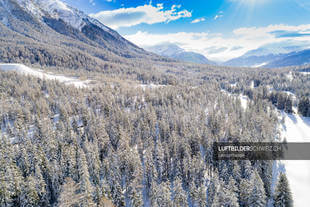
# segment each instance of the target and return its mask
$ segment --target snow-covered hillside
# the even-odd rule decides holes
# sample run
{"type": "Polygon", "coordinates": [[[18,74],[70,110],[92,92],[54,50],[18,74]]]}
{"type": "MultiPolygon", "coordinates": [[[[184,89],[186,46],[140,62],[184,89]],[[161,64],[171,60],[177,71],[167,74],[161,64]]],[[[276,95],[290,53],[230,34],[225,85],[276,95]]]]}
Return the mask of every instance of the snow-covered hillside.
{"type": "Polygon", "coordinates": [[[82,12],[69,6],[63,2],[59,0],[17,0],[18,3],[28,11],[36,17],[40,19],[44,16],[48,15],[53,18],[57,19],[61,19],[73,27],[80,30],[89,22],[93,23],[94,24],[102,29],[106,31],[110,31],[110,29],[102,24],[98,21],[92,18],[91,18],[82,12]]]}
{"type": "MultiPolygon", "coordinates": [[[[309,194],[310,190],[310,160],[285,160],[280,162],[280,163],[284,164],[284,169],[288,178],[293,195],[294,201],[294,207],[302,207],[307,206],[310,202],[310,198],[309,194]]],[[[310,142],[310,117],[303,117],[298,115],[294,115],[281,112],[280,119],[284,118],[284,122],[281,124],[280,129],[282,138],[286,138],[288,142],[310,142]]]]}
{"type": "Polygon", "coordinates": [[[17,0],[18,3],[31,13],[38,18],[42,18],[41,17],[46,15],[47,14],[52,17],[57,19],[60,18],[62,19],[68,23],[72,26],[76,28],[80,28],[83,26],[83,22],[81,17],[80,16],[80,15],[75,14],[75,12],[65,4],[62,2],[58,0],[17,0]]]}
{"type": "Polygon", "coordinates": [[[56,80],[60,82],[64,83],[67,85],[73,85],[76,87],[80,88],[87,87],[90,81],[91,80],[82,81],[76,78],[63,76],[61,75],[57,75],[53,74],[37,69],[30,68],[24,65],[20,64],[1,64],[0,62],[0,70],[3,71],[15,71],[22,74],[34,76],[43,79],[56,80]]]}

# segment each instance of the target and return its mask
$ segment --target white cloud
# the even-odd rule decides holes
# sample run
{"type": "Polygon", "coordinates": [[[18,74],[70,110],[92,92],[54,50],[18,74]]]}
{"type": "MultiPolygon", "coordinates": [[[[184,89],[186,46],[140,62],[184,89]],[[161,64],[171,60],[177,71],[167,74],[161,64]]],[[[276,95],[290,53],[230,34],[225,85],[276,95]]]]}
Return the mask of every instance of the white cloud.
{"type": "Polygon", "coordinates": [[[214,20],[216,20],[223,17],[223,11],[219,11],[217,15],[214,16],[214,20]]]}
{"type": "Polygon", "coordinates": [[[158,4],[155,6],[151,5],[147,5],[129,8],[120,8],[115,10],[107,11],[102,11],[95,14],[90,14],[90,16],[97,19],[106,25],[112,27],[110,28],[116,29],[120,27],[128,27],[144,23],[150,24],[173,21],[182,18],[191,17],[191,12],[184,10],[180,10],[181,5],[174,5],[169,9],[164,9],[163,4],[158,4]]]}
{"type": "Polygon", "coordinates": [[[215,15],[214,18],[214,20],[216,20],[224,16],[222,15],[215,15]]]}
{"type": "Polygon", "coordinates": [[[224,61],[238,57],[251,50],[253,50],[267,44],[280,43],[286,41],[295,41],[310,46],[310,24],[308,25],[291,26],[285,25],[270,25],[266,27],[259,27],[241,28],[234,30],[229,37],[225,37],[221,34],[213,34],[201,32],[199,33],[189,33],[183,32],[163,34],[152,34],[140,31],[132,35],[127,35],[124,37],[142,47],[147,46],[151,46],[166,42],[174,43],[186,50],[198,52],[215,61],[224,61]]]}
{"type": "Polygon", "coordinates": [[[203,16],[202,18],[198,18],[192,21],[191,23],[197,23],[202,22],[206,20],[203,16]]]}
{"type": "Polygon", "coordinates": [[[95,4],[94,0],[89,0],[89,3],[94,6],[95,6],[95,4]]]}

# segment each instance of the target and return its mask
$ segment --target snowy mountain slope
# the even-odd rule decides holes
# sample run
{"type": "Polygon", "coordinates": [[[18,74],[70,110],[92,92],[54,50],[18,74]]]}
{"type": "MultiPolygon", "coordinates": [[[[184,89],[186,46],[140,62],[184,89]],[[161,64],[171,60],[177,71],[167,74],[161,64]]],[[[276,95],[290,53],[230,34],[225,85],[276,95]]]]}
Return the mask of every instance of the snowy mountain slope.
{"type": "MultiPolygon", "coordinates": [[[[280,162],[280,163],[284,164],[286,174],[288,178],[294,200],[294,206],[299,207],[304,207],[306,203],[310,203],[310,199],[309,195],[310,189],[310,160],[285,160],[280,162]]],[[[280,119],[284,118],[284,123],[280,125],[280,130],[282,137],[287,139],[287,142],[310,142],[310,117],[303,117],[298,115],[288,114],[284,112],[281,112],[280,119]]]]}
{"type": "Polygon", "coordinates": [[[60,75],[56,75],[42,71],[43,70],[33,69],[21,64],[1,64],[0,62],[0,71],[14,71],[21,74],[25,75],[29,75],[43,79],[56,80],[67,85],[73,85],[78,88],[81,88],[88,87],[90,80],[84,81],[82,81],[76,78],[68,77],[60,75]]]}
{"type": "Polygon", "coordinates": [[[59,20],[60,19],[69,25],[78,30],[82,31],[83,27],[92,24],[98,27],[104,31],[109,33],[120,39],[126,40],[120,36],[117,32],[104,25],[97,20],[87,15],[83,12],[74,8],[69,6],[63,2],[59,0],[16,0],[18,4],[24,8],[30,13],[44,22],[44,17],[48,17],[59,20]]]}
{"type": "Polygon", "coordinates": [[[145,47],[145,49],[159,55],[175,59],[180,61],[197,63],[204,64],[216,65],[215,63],[207,59],[204,55],[194,52],[186,51],[175,44],[169,43],[164,43],[156,45],[149,47],[145,47]]]}
{"type": "MultiPolygon", "coordinates": [[[[292,53],[299,52],[310,47],[306,43],[295,41],[281,41],[281,42],[269,44],[265,45],[254,50],[249,51],[240,57],[229,60],[222,64],[227,66],[250,67],[274,67],[274,65],[289,66],[294,64],[292,63],[286,63],[283,59],[287,56],[292,53]]],[[[302,65],[301,61],[296,61],[294,65],[302,65]]]]}
{"type": "Polygon", "coordinates": [[[168,56],[168,57],[178,53],[184,52],[184,49],[181,48],[174,44],[168,43],[162,43],[164,44],[160,44],[149,47],[145,47],[146,49],[150,51],[164,56],[168,56]]]}
{"type": "Polygon", "coordinates": [[[308,50],[304,50],[283,55],[280,57],[276,59],[271,61],[267,64],[266,63],[266,67],[281,67],[290,66],[305,65],[310,64],[310,49],[306,49],[308,50]]]}
{"type": "Polygon", "coordinates": [[[230,60],[222,64],[227,66],[242,67],[261,67],[267,64],[271,61],[275,59],[279,58],[280,55],[268,54],[269,55],[257,56],[243,56],[236,58],[230,60]]]}
{"type": "Polygon", "coordinates": [[[307,48],[308,47],[307,44],[298,42],[299,41],[282,41],[280,42],[269,44],[264,45],[254,50],[248,51],[244,56],[243,54],[244,57],[257,56],[264,56],[272,54],[275,55],[285,54],[290,53],[295,51],[299,51],[307,48]]]}
{"type": "Polygon", "coordinates": [[[73,27],[80,30],[81,32],[82,27],[86,25],[88,23],[85,21],[89,21],[95,24],[105,31],[114,31],[102,24],[98,21],[94,19],[91,18],[82,12],[69,6],[63,2],[59,0],[15,0],[28,11],[35,16],[40,19],[41,19],[46,15],[48,15],[53,18],[57,19],[61,19],[73,27]]]}

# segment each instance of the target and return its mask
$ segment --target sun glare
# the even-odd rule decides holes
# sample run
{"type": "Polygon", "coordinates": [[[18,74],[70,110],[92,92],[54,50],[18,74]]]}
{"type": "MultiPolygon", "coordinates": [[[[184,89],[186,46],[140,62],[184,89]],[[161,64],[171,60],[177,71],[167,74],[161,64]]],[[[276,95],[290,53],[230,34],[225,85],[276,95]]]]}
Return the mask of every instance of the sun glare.
{"type": "Polygon", "coordinates": [[[230,0],[230,1],[238,3],[244,5],[248,5],[252,6],[265,3],[267,0],[230,0]]]}

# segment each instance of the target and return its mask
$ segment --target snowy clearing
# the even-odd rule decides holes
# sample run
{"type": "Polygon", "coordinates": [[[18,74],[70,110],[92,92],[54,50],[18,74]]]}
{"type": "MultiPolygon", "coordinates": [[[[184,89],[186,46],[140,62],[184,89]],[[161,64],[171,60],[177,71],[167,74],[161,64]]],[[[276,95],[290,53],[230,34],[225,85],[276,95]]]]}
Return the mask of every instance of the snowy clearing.
{"type": "Polygon", "coordinates": [[[239,98],[241,103],[241,107],[245,110],[246,110],[248,105],[249,99],[246,95],[241,94],[237,95],[238,94],[233,94],[223,89],[221,89],[221,92],[227,95],[228,96],[238,97],[239,98]]]}
{"type": "MultiPolygon", "coordinates": [[[[310,191],[310,160],[285,160],[278,163],[278,167],[282,168],[280,164],[284,164],[284,168],[277,171],[285,171],[289,181],[294,200],[294,206],[301,207],[305,206],[305,204],[310,203],[310,196],[308,195],[310,191]]],[[[281,124],[280,129],[281,134],[282,138],[286,138],[288,142],[310,142],[310,117],[303,117],[298,115],[294,115],[281,112],[280,117],[281,119],[284,118],[284,123],[281,124]]]]}
{"type": "Polygon", "coordinates": [[[250,84],[250,88],[253,89],[255,84],[254,83],[253,79],[250,84]]]}
{"type": "Polygon", "coordinates": [[[235,88],[237,86],[237,82],[233,83],[232,83],[229,85],[233,88],[235,88]]]}
{"type": "Polygon", "coordinates": [[[286,112],[281,112],[280,119],[284,118],[284,122],[285,123],[281,124],[280,129],[282,136],[286,138],[288,142],[310,142],[310,117],[305,117],[298,115],[290,114],[284,113],[286,112]]]}
{"type": "Polygon", "coordinates": [[[78,88],[84,88],[89,86],[87,85],[91,82],[90,80],[82,81],[76,78],[72,77],[68,77],[61,75],[56,75],[42,71],[44,70],[30,68],[22,64],[1,64],[0,62],[0,70],[5,71],[14,71],[25,75],[29,75],[43,79],[54,80],[56,80],[67,85],[73,85],[78,88]]]}
{"type": "Polygon", "coordinates": [[[148,89],[154,89],[162,87],[165,87],[167,85],[163,85],[149,84],[140,84],[139,87],[141,87],[143,90],[148,89]]]}
{"type": "Polygon", "coordinates": [[[265,62],[251,66],[254,68],[257,68],[265,66],[267,63],[268,65],[268,62],[265,62]]]}
{"type": "Polygon", "coordinates": [[[286,76],[286,78],[290,81],[294,80],[293,79],[293,75],[292,72],[289,72],[286,76]]]}
{"type": "Polygon", "coordinates": [[[249,98],[247,96],[243,95],[239,95],[240,101],[241,101],[241,105],[244,110],[246,110],[248,103],[249,98]]]}

